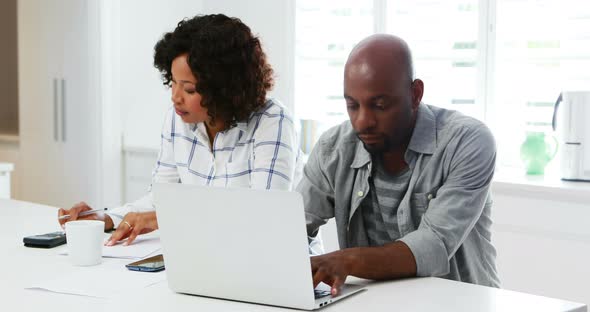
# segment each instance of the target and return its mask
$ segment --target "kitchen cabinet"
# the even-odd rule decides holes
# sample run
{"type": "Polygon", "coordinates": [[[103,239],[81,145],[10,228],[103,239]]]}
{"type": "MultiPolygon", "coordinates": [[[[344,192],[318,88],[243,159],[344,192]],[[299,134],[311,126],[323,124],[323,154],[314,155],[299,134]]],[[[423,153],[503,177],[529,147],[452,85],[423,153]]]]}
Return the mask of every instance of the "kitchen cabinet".
{"type": "Polygon", "coordinates": [[[21,174],[21,199],[56,206],[67,207],[81,200],[96,204],[100,201],[101,183],[100,162],[102,138],[101,132],[100,73],[100,33],[98,1],[76,0],[18,0],[19,129],[21,174]]]}

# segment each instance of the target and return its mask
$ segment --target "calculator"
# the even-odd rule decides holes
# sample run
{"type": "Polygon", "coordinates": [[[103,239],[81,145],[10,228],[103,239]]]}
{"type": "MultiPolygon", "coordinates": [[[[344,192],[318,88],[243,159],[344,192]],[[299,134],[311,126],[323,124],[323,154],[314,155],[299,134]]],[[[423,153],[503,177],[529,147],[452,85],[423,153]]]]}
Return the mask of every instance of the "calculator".
{"type": "Polygon", "coordinates": [[[51,248],[62,245],[66,243],[66,234],[61,231],[57,231],[59,232],[54,232],[24,237],[23,240],[24,246],[28,247],[43,248],[51,248]]]}

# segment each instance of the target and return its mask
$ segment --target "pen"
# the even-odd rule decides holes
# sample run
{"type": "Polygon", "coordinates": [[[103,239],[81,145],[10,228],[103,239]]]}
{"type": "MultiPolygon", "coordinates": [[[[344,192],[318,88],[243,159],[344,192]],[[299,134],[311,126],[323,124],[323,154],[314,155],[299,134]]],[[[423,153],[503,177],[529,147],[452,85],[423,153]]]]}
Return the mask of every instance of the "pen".
{"type": "MultiPolygon", "coordinates": [[[[85,216],[93,214],[100,212],[107,211],[108,209],[109,208],[104,208],[102,209],[97,209],[86,211],[81,212],[78,216],[85,216]]],[[[61,216],[57,219],[61,220],[70,218],[70,215],[66,214],[66,215],[61,216]]]]}

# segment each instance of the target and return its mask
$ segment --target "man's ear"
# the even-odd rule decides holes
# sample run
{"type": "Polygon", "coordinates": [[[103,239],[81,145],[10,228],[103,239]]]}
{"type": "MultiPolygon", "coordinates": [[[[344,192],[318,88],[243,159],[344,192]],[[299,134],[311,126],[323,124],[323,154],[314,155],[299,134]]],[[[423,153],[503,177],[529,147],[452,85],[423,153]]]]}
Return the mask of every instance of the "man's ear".
{"type": "Polygon", "coordinates": [[[412,107],[415,111],[417,109],[422,99],[424,91],[424,85],[423,81],[419,79],[415,79],[412,83],[412,107]]]}

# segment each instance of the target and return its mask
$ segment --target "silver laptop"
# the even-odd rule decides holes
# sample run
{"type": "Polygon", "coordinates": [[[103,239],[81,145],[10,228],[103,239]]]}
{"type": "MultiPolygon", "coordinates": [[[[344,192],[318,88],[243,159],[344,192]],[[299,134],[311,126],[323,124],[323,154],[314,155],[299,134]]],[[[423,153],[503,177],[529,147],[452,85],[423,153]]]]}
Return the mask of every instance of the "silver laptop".
{"type": "Polygon", "coordinates": [[[340,295],[334,298],[329,293],[316,299],[313,285],[302,197],[296,192],[208,187],[183,184],[156,184],[152,185],[169,287],[175,292],[196,295],[309,310],[317,309],[362,290],[361,286],[347,284],[343,287],[340,295]]]}

